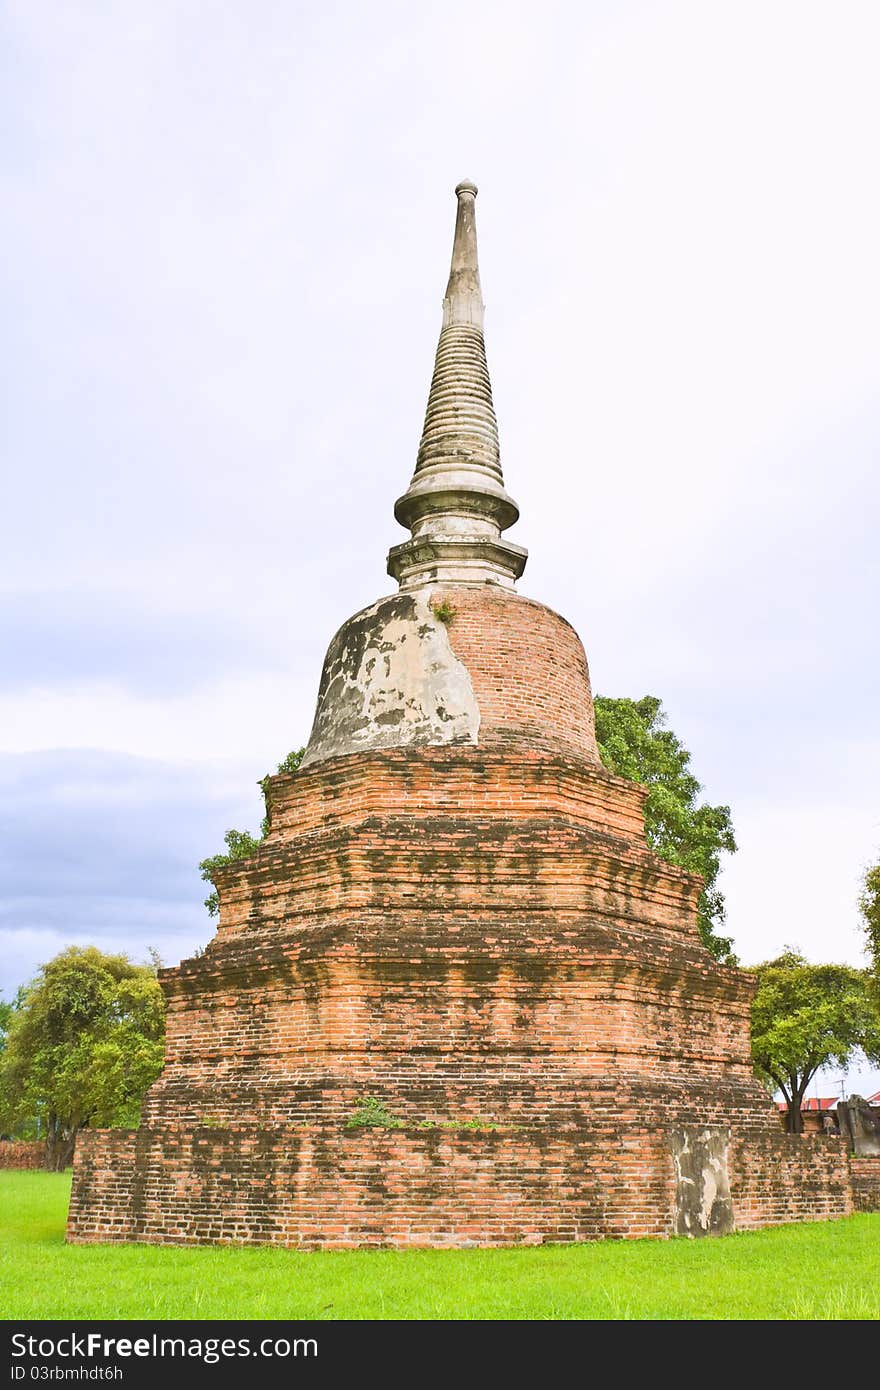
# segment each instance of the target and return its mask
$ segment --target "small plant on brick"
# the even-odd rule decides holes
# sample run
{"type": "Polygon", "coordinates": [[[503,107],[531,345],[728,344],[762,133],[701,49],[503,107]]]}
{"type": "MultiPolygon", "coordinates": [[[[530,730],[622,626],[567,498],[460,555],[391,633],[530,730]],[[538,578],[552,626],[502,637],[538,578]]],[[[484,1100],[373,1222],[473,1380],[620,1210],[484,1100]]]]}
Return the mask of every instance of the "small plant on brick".
{"type": "MultiPolygon", "coordinates": [[[[454,1132],[466,1130],[483,1132],[500,1130],[502,1126],[495,1122],[477,1118],[465,1120],[453,1120],[441,1121],[425,1120],[419,1121],[416,1127],[423,1130],[441,1130],[454,1132]]],[[[512,1130],[521,1129],[523,1126],[507,1125],[507,1129],[512,1130]]]]}
{"type": "Polygon", "coordinates": [[[500,1126],[494,1122],[474,1118],[468,1120],[447,1122],[440,1127],[445,1128],[459,1130],[490,1131],[498,1130],[500,1126]]]}
{"type": "MultiPolygon", "coordinates": [[[[272,774],[266,774],[258,783],[263,796],[264,814],[260,827],[259,835],[255,836],[248,831],[228,830],[224,836],[227,851],[208,857],[199,863],[202,880],[212,883],[212,890],[204,901],[210,917],[219,914],[219,894],[214,882],[214,875],[230,864],[257,854],[263,840],[269,832],[271,820],[271,786],[272,774]]],[[[294,773],[298,769],[305,752],[305,746],[291,752],[278,764],[276,774],[294,773]]],[[[196,950],[195,955],[200,956],[203,950],[196,950]]]]}
{"type": "Polygon", "coordinates": [[[404,1127],[404,1122],[389,1111],[382,1100],[374,1096],[367,1096],[360,1100],[356,1109],[346,1122],[345,1128],[349,1130],[368,1127],[375,1127],[387,1129],[399,1129],[404,1127]]]}
{"type": "Polygon", "coordinates": [[[454,619],[457,610],[449,601],[445,599],[431,605],[432,612],[437,620],[447,626],[451,625],[454,619]]]}

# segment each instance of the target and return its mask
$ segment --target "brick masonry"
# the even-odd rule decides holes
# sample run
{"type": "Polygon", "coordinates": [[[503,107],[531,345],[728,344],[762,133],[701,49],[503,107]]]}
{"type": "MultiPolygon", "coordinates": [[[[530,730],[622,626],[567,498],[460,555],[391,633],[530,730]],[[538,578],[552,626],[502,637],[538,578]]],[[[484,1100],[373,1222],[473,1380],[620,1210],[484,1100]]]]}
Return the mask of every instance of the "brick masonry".
{"type": "Polygon", "coordinates": [[[484,748],[497,744],[508,749],[514,738],[517,744],[562,751],[598,762],[589,674],[582,641],[567,621],[548,607],[502,587],[490,586],[479,588],[438,586],[432,593],[431,603],[448,603],[454,614],[448,630],[453,651],[469,671],[481,712],[480,745],[484,748]]]}
{"type": "Polygon", "coordinates": [[[854,1209],[858,1211],[867,1211],[880,1212],[880,1157],[871,1156],[865,1157],[850,1156],[850,1166],[854,1209]]]}
{"type": "Polygon", "coordinates": [[[0,1141],[0,1169],[40,1169],[45,1166],[46,1152],[46,1145],[41,1142],[7,1141],[0,1141]]]}
{"type": "MultiPolygon", "coordinates": [[[[82,1135],[70,1221],[74,1239],[165,1243],[258,1242],[312,1248],[323,1247],[548,1243],[617,1237],[666,1237],[674,1231],[674,1175],[665,1133],[634,1129],[622,1135],[611,1122],[598,1128],[572,1130],[549,1125],[492,1131],[346,1130],[324,1125],[281,1128],[144,1128],[140,1132],[96,1131],[82,1135]]],[[[781,1145],[777,1136],[757,1136],[732,1156],[731,1189],[739,1229],[795,1220],[828,1219],[852,1211],[846,1155],[838,1142],[817,1138],[781,1145]]]]}
{"type": "Polygon", "coordinates": [[[642,789],[607,773],[596,759],[586,662],[577,635],[555,614],[512,593],[443,590],[454,612],[449,641],[469,672],[480,709],[479,743],[381,749],[328,758],[270,782],[271,827],[256,856],[228,867],[218,879],[221,907],[218,931],[203,955],[161,974],[169,1012],[166,1067],[146,1098],[140,1131],[84,1133],[78,1142],[68,1234],[71,1241],[274,1242],[307,1247],[532,1243],[698,1231],[719,1180],[735,1228],[848,1214],[855,1204],[847,1157],[839,1138],[782,1135],[776,1109],[750,1072],[748,1026],[753,977],[715,964],[699,941],[695,916],[700,880],[656,858],[645,845],[642,789]],[[378,1097],[398,1128],[348,1128],[365,1097],[378,1097]],[[681,1168],[681,1148],[716,1155],[724,1174],[681,1168]],[[682,1190],[700,1189],[685,1220],[682,1190]]]}

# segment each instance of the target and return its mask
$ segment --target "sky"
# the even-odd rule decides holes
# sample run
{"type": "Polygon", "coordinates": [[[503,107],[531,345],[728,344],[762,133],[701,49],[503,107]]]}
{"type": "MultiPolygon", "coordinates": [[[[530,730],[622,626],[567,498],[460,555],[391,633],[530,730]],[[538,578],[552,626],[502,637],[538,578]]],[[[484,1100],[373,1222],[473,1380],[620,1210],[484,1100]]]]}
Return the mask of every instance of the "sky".
{"type": "Polygon", "coordinates": [[[880,851],[880,645],[877,640],[880,507],[880,188],[876,176],[880,10],[872,0],[597,2],[296,3],[160,0],[143,5],[10,0],[0,18],[0,189],[4,474],[0,520],[0,988],[8,995],[65,944],[89,942],[175,963],[211,937],[197,865],[231,826],[258,826],[258,779],[309,736],[324,649],[343,619],[394,587],[384,570],[388,547],[404,538],[391,513],[414,468],[448,268],[458,180],[475,180],[487,341],[507,486],[522,510],[511,537],[531,551],[520,591],[564,613],[584,638],[595,691],[613,696],[659,695],[711,801],[730,804],[739,847],[723,872],[730,934],[747,964],[796,944],[810,959],[864,963],[857,905],[860,876],[880,851]]]}

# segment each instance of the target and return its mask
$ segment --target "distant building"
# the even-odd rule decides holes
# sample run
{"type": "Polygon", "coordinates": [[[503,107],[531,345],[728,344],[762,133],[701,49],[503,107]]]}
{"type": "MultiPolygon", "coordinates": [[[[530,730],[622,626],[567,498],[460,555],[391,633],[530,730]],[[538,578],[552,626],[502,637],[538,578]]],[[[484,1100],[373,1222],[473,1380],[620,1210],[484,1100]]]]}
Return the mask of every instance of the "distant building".
{"type": "MultiPolygon", "coordinates": [[[[804,1134],[817,1134],[837,1131],[836,1107],[840,1098],[839,1096],[806,1098],[801,1107],[801,1114],[804,1134]]],[[[783,1125],[788,1112],[787,1104],[784,1100],[777,1103],[783,1125]]]]}

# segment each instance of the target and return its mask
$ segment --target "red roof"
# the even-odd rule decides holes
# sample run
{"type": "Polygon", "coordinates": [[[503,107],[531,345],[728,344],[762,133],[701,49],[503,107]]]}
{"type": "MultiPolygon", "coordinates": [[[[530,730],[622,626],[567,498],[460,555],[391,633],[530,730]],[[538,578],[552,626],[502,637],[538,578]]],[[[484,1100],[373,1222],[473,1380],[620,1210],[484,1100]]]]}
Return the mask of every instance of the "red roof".
{"type": "MultiPolygon", "coordinates": [[[[809,1097],[804,1099],[801,1107],[802,1111],[824,1111],[833,1110],[841,1097],[836,1096],[831,1097],[809,1097]]],[[[783,1111],[787,1109],[787,1103],[783,1100],[777,1102],[779,1110],[783,1111]]]]}
{"type": "MultiPolygon", "coordinates": [[[[801,1111],[827,1111],[835,1109],[841,1097],[836,1096],[832,1097],[806,1097],[802,1103],[801,1111]]],[[[880,1091],[867,1098],[868,1104],[880,1106],[880,1091]]],[[[784,1112],[787,1108],[787,1103],[783,1100],[777,1102],[779,1110],[784,1112]]]]}

